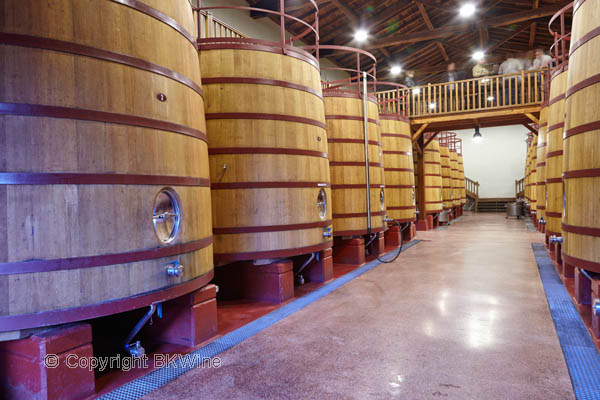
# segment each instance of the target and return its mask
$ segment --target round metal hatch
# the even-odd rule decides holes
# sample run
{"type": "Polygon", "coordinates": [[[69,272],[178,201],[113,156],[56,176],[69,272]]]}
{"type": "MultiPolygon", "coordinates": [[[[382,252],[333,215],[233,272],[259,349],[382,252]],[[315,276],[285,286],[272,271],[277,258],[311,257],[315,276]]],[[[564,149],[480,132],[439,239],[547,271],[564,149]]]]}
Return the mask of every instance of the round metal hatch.
{"type": "Polygon", "coordinates": [[[158,239],[165,244],[171,243],[177,237],[181,222],[181,210],[180,201],[178,196],[174,189],[170,188],[164,188],[155,196],[153,211],[153,223],[155,232],[158,239]]]}
{"type": "Polygon", "coordinates": [[[327,214],[327,197],[326,193],[324,189],[320,189],[317,199],[317,207],[319,211],[319,215],[321,219],[325,219],[327,214]]]}

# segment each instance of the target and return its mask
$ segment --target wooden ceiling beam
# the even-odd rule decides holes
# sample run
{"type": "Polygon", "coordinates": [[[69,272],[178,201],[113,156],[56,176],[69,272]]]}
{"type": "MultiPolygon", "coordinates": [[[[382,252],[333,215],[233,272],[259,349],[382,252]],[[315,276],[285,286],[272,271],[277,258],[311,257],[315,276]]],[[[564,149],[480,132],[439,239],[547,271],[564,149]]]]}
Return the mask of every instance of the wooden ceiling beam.
{"type": "Polygon", "coordinates": [[[463,24],[457,24],[431,30],[421,31],[403,35],[394,35],[392,37],[373,42],[365,47],[368,49],[378,48],[390,46],[394,46],[407,43],[412,43],[443,38],[461,33],[471,32],[481,28],[499,27],[549,16],[555,14],[564,4],[547,6],[536,9],[504,15],[497,17],[487,19],[483,25],[478,25],[473,23],[463,24]]]}
{"type": "MultiPolygon", "coordinates": [[[[529,44],[529,48],[533,48],[533,47],[535,43],[535,39],[537,27],[537,23],[533,21],[530,26],[529,44]]],[[[533,8],[535,9],[539,8],[539,0],[534,0],[534,3],[533,8]]]]}
{"type": "MultiPolygon", "coordinates": [[[[429,31],[433,31],[435,29],[422,2],[418,1],[417,0],[416,4],[419,11],[429,31]]],[[[442,55],[442,56],[446,62],[449,62],[449,57],[443,45],[443,44],[438,41],[436,41],[436,45],[439,49],[442,55]]]]}
{"type": "Polygon", "coordinates": [[[353,24],[358,25],[359,21],[358,17],[343,0],[332,0],[332,2],[353,24]]]}

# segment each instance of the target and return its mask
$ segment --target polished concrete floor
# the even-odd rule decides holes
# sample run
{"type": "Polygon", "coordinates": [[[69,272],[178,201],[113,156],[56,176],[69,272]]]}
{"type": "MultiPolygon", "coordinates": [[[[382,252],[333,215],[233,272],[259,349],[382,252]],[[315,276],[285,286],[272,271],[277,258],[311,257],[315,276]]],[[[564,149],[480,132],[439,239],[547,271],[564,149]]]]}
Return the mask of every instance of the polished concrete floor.
{"type": "Polygon", "coordinates": [[[224,366],[217,369],[195,369],[148,395],[146,399],[309,399],[423,399],[436,398],[461,399],[573,399],[572,386],[545,297],[530,243],[543,240],[541,234],[527,231],[523,220],[506,220],[502,214],[468,214],[450,227],[417,234],[422,242],[403,253],[396,262],[379,266],[219,356],[224,366]]]}

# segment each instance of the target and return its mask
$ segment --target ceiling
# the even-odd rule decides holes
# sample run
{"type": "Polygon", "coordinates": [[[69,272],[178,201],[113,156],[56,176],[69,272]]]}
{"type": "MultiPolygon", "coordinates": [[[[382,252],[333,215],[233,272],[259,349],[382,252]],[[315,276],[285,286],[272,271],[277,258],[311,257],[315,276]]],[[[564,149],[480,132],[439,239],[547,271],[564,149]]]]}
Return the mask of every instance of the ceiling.
{"type": "MultiPolygon", "coordinates": [[[[320,43],[360,47],[373,53],[378,59],[378,79],[402,82],[402,77],[390,77],[389,68],[395,64],[401,65],[404,70],[415,70],[415,81],[420,84],[444,81],[443,73],[450,61],[456,62],[458,70],[464,70],[469,78],[474,63],[471,56],[475,50],[484,49],[486,53],[486,62],[499,62],[506,54],[513,53],[521,54],[538,47],[548,50],[554,41],[548,30],[548,23],[552,15],[569,2],[564,0],[518,0],[514,1],[496,0],[476,1],[477,11],[474,17],[466,19],[459,16],[458,10],[463,1],[455,0],[421,0],[417,1],[395,0],[315,0],[319,7],[320,43]],[[369,40],[359,45],[353,39],[353,34],[360,27],[369,31],[369,40]]],[[[307,0],[287,0],[285,12],[312,23],[312,8],[307,0]]],[[[355,66],[355,56],[336,52],[323,52],[321,57],[327,57],[341,66],[351,68],[355,66]]],[[[278,9],[279,0],[250,0],[251,5],[262,8],[278,9]]],[[[306,28],[301,24],[293,23],[287,29],[296,35],[306,28]]],[[[571,14],[567,14],[567,26],[570,26],[571,14]]]]}

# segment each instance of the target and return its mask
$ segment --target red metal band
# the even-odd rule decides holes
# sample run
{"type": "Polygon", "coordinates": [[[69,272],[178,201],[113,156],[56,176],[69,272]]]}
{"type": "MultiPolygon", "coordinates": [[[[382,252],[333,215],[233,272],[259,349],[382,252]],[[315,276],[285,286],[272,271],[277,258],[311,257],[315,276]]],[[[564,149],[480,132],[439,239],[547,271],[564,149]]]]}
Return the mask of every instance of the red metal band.
{"type": "Polygon", "coordinates": [[[412,205],[413,206],[395,206],[387,207],[387,210],[412,210],[416,209],[416,206],[412,205]]]}
{"type": "Polygon", "coordinates": [[[600,263],[598,263],[574,257],[567,255],[563,250],[562,255],[563,261],[569,264],[578,268],[582,268],[596,273],[600,273],[600,263]]]}
{"type": "MultiPolygon", "coordinates": [[[[356,166],[363,167],[365,166],[365,162],[354,162],[348,161],[344,162],[340,161],[330,161],[330,166],[334,167],[337,166],[356,166]]],[[[384,167],[383,163],[381,163],[369,162],[369,166],[372,167],[378,167],[382,168],[384,167]]]]}
{"type": "Polygon", "coordinates": [[[202,178],[160,175],[122,174],[105,174],[83,173],[10,173],[0,173],[0,185],[56,185],[60,184],[79,185],[161,185],[210,187],[210,182],[208,178],[202,178]]]}
{"type": "Polygon", "coordinates": [[[412,152],[402,151],[395,151],[389,150],[385,150],[384,149],[383,154],[392,154],[401,155],[412,156],[413,154],[412,152]]]}
{"type": "Polygon", "coordinates": [[[454,186],[442,186],[442,189],[450,189],[454,188],[454,186]]]}
{"type": "Polygon", "coordinates": [[[129,66],[161,75],[187,86],[196,92],[203,97],[202,89],[200,85],[180,73],[142,59],[102,49],[70,42],[47,38],[25,35],[6,33],[0,33],[0,44],[41,49],[79,55],[117,63],[129,66]]]}
{"type": "Polygon", "coordinates": [[[427,148],[423,151],[427,152],[431,152],[440,153],[440,150],[431,149],[427,149],[427,148]]]}
{"type": "Polygon", "coordinates": [[[408,122],[410,121],[408,117],[396,114],[380,114],[379,116],[380,120],[392,120],[404,122],[408,122]]]}
{"type": "Polygon", "coordinates": [[[534,169],[530,172],[533,173],[537,172],[537,169],[534,169]]]}
{"type": "Polygon", "coordinates": [[[283,48],[280,43],[265,40],[246,38],[237,38],[227,37],[225,38],[209,38],[197,39],[197,44],[200,51],[237,49],[240,50],[245,50],[267,52],[292,57],[303,61],[311,65],[319,71],[319,65],[315,57],[307,52],[288,44],[283,48]]]}
{"type": "Polygon", "coordinates": [[[591,169],[585,169],[581,170],[567,171],[563,172],[563,178],[565,179],[582,178],[587,178],[600,177],[600,168],[593,168],[591,169]]]}
{"type": "MultiPolygon", "coordinates": [[[[398,222],[399,223],[411,222],[415,221],[416,217],[412,217],[414,218],[397,219],[394,220],[398,222]]],[[[389,225],[391,229],[391,227],[394,225],[389,225]]]]}
{"type": "MultiPolygon", "coordinates": [[[[364,140],[362,139],[357,139],[337,138],[328,138],[328,143],[342,143],[363,144],[364,146],[364,140]]],[[[381,143],[375,140],[368,140],[368,144],[372,145],[381,146],[381,143]]]]}
{"type": "Polygon", "coordinates": [[[279,188],[302,188],[325,187],[331,187],[331,183],[315,182],[235,182],[221,183],[211,182],[211,190],[240,189],[256,189],[279,188]]]}
{"type": "Polygon", "coordinates": [[[600,120],[580,125],[579,126],[568,129],[563,136],[564,140],[568,137],[594,130],[596,130],[600,129],[600,120]]]}
{"type": "Polygon", "coordinates": [[[564,122],[562,122],[549,126],[548,131],[548,132],[552,132],[553,130],[560,129],[564,128],[564,122]]]}
{"type": "Polygon", "coordinates": [[[283,258],[292,257],[298,255],[308,254],[328,249],[332,247],[333,241],[329,241],[315,245],[297,248],[267,251],[236,253],[215,253],[214,258],[218,263],[261,259],[283,258]]]}
{"type": "Polygon", "coordinates": [[[237,119],[260,120],[273,120],[295,122],[312,125],[325,129],[326,127],[325,123],[315,120],[307,118],[289,115],[261,113],[207,113],[205,116],[206,120],[223,119],[237,119]]]}
{"type": "Polygon", "coordinates": [[[560,212],[556,212],[546,211],[546,216],[554,218],[562,218],[562,213],[560,212]]]}
{"type": "Polygon", "coordinates": [[[62,259],[38,260],[0,263],[0,275],[7,275],[44,272],[79,269],[144,261],[174,256],[200,250],[209,246],[214,242],[212,236],[191,242],[130,252],[83,257],[66,258],[62,259]]]}
{"type": "Polygon", "coordinates": [[[289,88],[310,93],[322,99],[323,97],[321,91],[304,85],[297,84],[292,82],[262,78],[238,77],[210,77],[208,78],[202,78],[202,82],[204,85],[209,84],[247,84],[268,85],[289,88]]]}
{"type": "Polygon", "coordinates": [[[394,189],[412,189],[416,187],[413,185],[386,185],[385,187],[389,189],[391,188],[394,189]]]}
{"type": "MultiPolygon", "coordinates": [[[[441,177],[441,174],[423,174],[423,176],[428,176],[441,177]]],[[[452,178],[455,179],[457,178],[452,178]]]]}
{"type": "Polygon", "coordinates": [[[565,99],[565,93],[562,93],[549,101],[549,106],[554,104],[560,101],[565,99]]]}
{"type": "Polygon", "coordinates": [[[441,158],[450,158],[450,156],[448,155],[440,155],[441,158]]]}
{"type": "MultiPolygon", "coordinates": [[[[437,189],[442,189],[442,186],[424,186],[424,188],[437,189]]],[[[442,202],[440,201],[442,200],[438,201],[438,202],[442,202]]]]}
{"type": "Polygon", "coordinates": [[[0,316],[0,331],[9,331],[54,325],[90,319],[108,315],[121,313],[145,307],[151,304],[161,303],[184,295],[192,292],[208,284],[214,278],[214,270],[211,270],[202,276],[181,284],[164,289],[116,300],[108,301],[103,303],[71,308],[26,314],[5,316],[0,316]]]}
{"type": "MultiPolygon", "coordinates": [[[[369,214],[365,213],[347,213],[337,214],[335,213],[331,216],[334,218],[352,218],[365,217],[369,214]]],[[[370,212],[371,216],[380,216],[385,215],[386,211],[377,211],[373,212],[370,212]]]]}
{"type": "Polygon", "coordinates": [[[534,199],[532,199],[528,200],[532,203],[536,203],[538,201],[534,199]]]}
{"type": "Polygon", "coordinates": [[[570,47],[570,51],[569,55],[571,55],[580,47],[584,44],[596,37],[600,35],[600,27],[596,27],[583,36],[578,40],[572,43],[570,47]]]}
{"type": "Polygon", "coordinates": [[[545,166],[546,164],[545,160],[544,162],[538,163],[537,162],[536,167],[545,166]]]}
{"type": "Polygon", "coordinates": [[[142,2],[137,0],[110,0],[112,1],[126,6],[136,10],[145,14],[169,26],[182,35],[196,47],[195,38],[180,25],[177,21],[165,14],[158,10],[153,8],[142,2]]]}
{"type": "Polygon", "coordinates": [[[538,210],[545,210],[545,206],[542,205],[538,205],[536,206],[538,210]]]}
{"type": "Polygon", "coordinates": [[[167,131],[183,134],[189,136],[208,142],[206,134],[196,129],[164,121],[128,115],[99,111],[75,108],[21,103],[0,103],[0,115],[19,115],[81,120],[134,126],[167,131]]]}
{"type": "Polygon", "coordinates": [[[548,123],[546,122],[539,124],[539,128],[543,128],[547,126],[548,123]]]}
{"type": "Polygon", "coordinates": [[[536,182],[537,187],[538,186],[542,186],[546,184],[546,182],[544,181],[540,181],[536,182]]]}
{"type": "MultiPolygon", "coordinates": [[[[332,185],[332,190],[339,189],[364,189],[367,187],[366,184],[336,184],[332,185]]],[[[373,184],[371,184],[371,189],[384,188],[385,188],[385,185],[373,184]]]]}
{"type": "Polygon", "coordinates": [[[266,226],[244,227],[231,227],[225,228],[213,227],[213,234],[223,235],[226,234],[260,233],[269,232],[273,232],[319,228],[330,226],[333,221],[329,220],[326,221],[322,221],[311,223],[298,224],[280,225],[266,226]]]}
{"type": "Polygon", "coordinates": [[[410,135],[401,134],[391,133],[381,133],[381,136],[384,137],[397,137],[401,138],[412,139],[410,135]]]}
{"type": "MultiPolygon", "coordinates": [[[[327,119],[339,120],[343,120],[364,121],[364,118],[360,116],[344,115],[330,115],[326,114],[325,117],[327,119]]],[[[373,124],[380,125],[380,123],[377,119],[368,118],[368,122],[373,124]]]]}
{"type": "Polygon", "coordinates": [[[551,81],[555,79],[557,77],[564,72],[568,71],[568,59],[565,63],[557,68],[555,68],[552,70],[551,81]]]}
{"type": "Polygon", "coordinates": [[[566,93],[567,97],[571,96],[577,92],[595,84],[600,83],[600,74],[596,74],[586,79],[585,79],[574,85],[569,88],[566,93]]]}
{"type": "MultiPolygon", "coordinates": [[[[353,98],[362,100],[362,93],[357,93],[352,91],[336,90],[332,90],[330,91],[326,90],[322,93],[324,97],[332,97],[353,98]]],[[[376,96],[368,94],[367,97],[368,101],[372,102],[377,104],[378,100],[377,100],[376,96]]]]}
{"type": "MultiPolygon", "coordinates": [[[[348,236],[365,235],[369,234],[369,232],[366,228],[362,230],[354,230],[338,231],[334,231],[334,236],[348,236]]],[[[387,229],[386,225],[381,227],[372,227],[370,233],[376,233],[381,232],[387,229]]]]}
{"type": "Polygon", "coordinates": [[[208,155],[235,154],[263,154],[286,155],[295,155],[316,157],[328,159],[328,154],[323,152],[318,151],[297,149],[283,148],[250,147],[232,147],[228,148],[208,148],[208,155]]]}
{"type": "Polygon", "coordinates": [[[439,162],[430,161],[426,161],[423,163],[428,164],[441,165],[441,163],[439,162]]]}
{"type": "Polygon", "coordinates": [[[556,150],[558,151],[548,152],[546,155],[546,159],[551,158],[557,156],[562,156],[563,154],[563,150],[556,150]]]}
{"type": "Polygon", "coordinates": [[[600,228],[590,227],[584,227],[566,224],[563,222],[561,225],[563,231],[566,232],[587,236],[600,237],[600,228]]]}
{"type": "Polygon", "coordinates": [[[562,177],[558,177],[560,178],[548,178],[544,181],[546,181],[546,184],[557,183],[562,183],[563,180],[562,177]]]}
{"type": "Polygon", "coordinates": [[[400,172],[414,172],[414,169],[410,168],[390,168],[384,167],[384,169],[387,173],[387,171],[400,172]]]}

